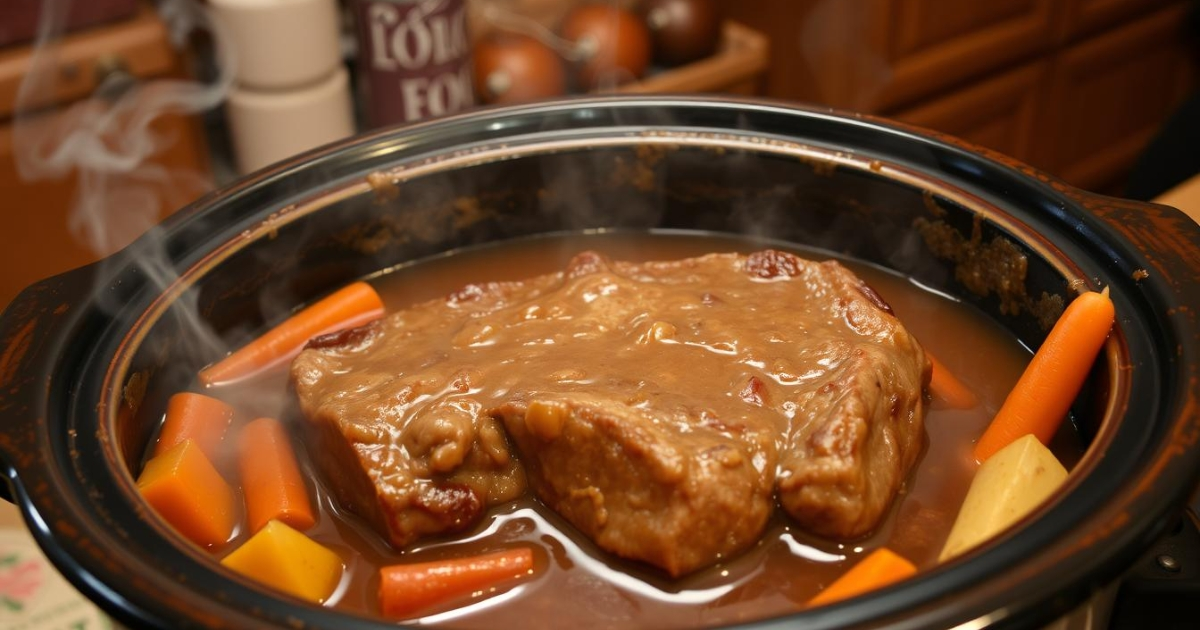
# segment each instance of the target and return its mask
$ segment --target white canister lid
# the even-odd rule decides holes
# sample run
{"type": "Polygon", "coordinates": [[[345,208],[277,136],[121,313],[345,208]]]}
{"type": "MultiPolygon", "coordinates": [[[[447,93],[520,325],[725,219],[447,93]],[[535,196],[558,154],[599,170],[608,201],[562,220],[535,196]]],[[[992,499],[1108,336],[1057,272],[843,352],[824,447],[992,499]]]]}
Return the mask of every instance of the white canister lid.
{"type": "Polygon", "coordinates": [[[227,121],[239,171],[244,174],[296,154],[351,135],[355,132],[352,102],[347,71],[340,66],[328,79],[300,89],[283,91],[261,91],[238,86],[231,91],[226,106],[227,121]]]}
{"type": "Polygon", "coordinates": [[[336,0],[209,0],[216,18],[229,33],[237,60],[236,80],[244,86],[266,89],[278,89],[294,87],[321,80],[342,63],[340,19],[336,0]]]}

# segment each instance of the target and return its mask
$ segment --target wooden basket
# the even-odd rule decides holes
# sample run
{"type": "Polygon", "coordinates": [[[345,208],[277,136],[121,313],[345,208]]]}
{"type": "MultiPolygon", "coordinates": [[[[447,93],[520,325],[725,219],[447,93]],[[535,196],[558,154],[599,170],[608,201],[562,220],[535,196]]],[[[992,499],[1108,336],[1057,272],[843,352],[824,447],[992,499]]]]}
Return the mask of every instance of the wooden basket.
{"type": "Polygon", "coordinates": [[[722,25],[721,41],[715,53],[711,56],[688,64],[655,72],[639,81],[618,86],[614,91],[620,93],[730,93],[748,95],[760,95],[769,57],[769,41],[765,35],[740,23],[727,20],[722,25]]]}

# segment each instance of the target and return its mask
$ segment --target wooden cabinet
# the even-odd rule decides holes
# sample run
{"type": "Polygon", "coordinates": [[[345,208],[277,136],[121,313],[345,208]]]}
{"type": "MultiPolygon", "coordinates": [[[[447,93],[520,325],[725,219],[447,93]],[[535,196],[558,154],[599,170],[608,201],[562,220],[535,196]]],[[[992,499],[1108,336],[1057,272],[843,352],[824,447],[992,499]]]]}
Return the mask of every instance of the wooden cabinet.
{"type": "Polygon", "coordinates": [[[1187,4],[1174,0],[1061,0],[1063,5],[1059,33],[1060,40],[1074,42],[1080,38],[1118,25],[1123,21],[1152,12],[1170,4],[1187,4]]]}
{"type": "Polygon", "coordinates": [[[1045,61],[1036,61],[989,77],[969,86],[905,111],[899,116],[908,122],[947,133],[979,144],[1024,161],[1032,162],[1037,144],[1039,113],[1038,91],[1047,83],[1051,65],[1045,61]]]}
{"type": "MultiPolygon", "coordinates": [[[[31,65],[32,48],[22,45],[0,48],[0,234],[0,310],[22,289],[38,280],[91,262],[126,245],[150,226],[212,187],[205,138],[199,118],[170,112],[153,117],[148,134],[130,135],[123,130],[141,125],[112,125],[113,133],[76,134],[76,139],[101,140],[114,152],[129,156],[146,153],[139,170],[105,180],[80,177],[74,167],[30,180],[18,172],[17,157],[19,151],[45,151],[46,146],[60,147],[64,131],[65,109],[91,95],[106,72],[120,72],[137,82],[185,76],[183,58],[170,44],[167,29],[149,4],[143,2],[138,13],[127,19],[79,31],[63,38],[53,66],[55,85],[40,98],[22,103],[27,107],[19,121],[15,116],[18,87],[31,65]],[[104,232],[99,242],[90,242],[77,225],[88,212],[95,228],[104,232]],[[130,146],[136,139],[151,141],[152,146],[130,146]],[[52,140],[42,147],[35,140],[52,140]]],[[[102,98],[91,102],[94,121],[111,113],[102,98]]]]}
{"type": "Polygon", "coordinates": [[[758,0],[751,2],[725,1],[723,7],[729,15],[765,32],[771,40],[772,57],[767,80],[768,95],[891,117],[955,135],[1031,163],[1083,188],[1118,193],[1131,163],[1174,108],[1195,85],[1196,58],[1186,31],[1187,0],[989,0],[983,3],[954,0],[758,0]]]}
{"type": "Polygon", "coordinates": [[[990,0],[986,2],[947,2],[943,0],[876,0],[873,12],[874,30],[884,36],[886,65],[892,70],[876,96],[864,105],[873,109],[888,109],[987,72],[1002,68],[1043,51],[1050,41],[1054,28],[1052,0],[990,0]]]}
{"type": "Polygon", "coordinates": [[[1119,185],[1124,172],[1191,87],[1191,70],[1185,56],[1179,53],[1179,30],[1184,18],[1184,5],[1174,5],[1076,43],[1056,55],[1043,109],[1045,134],[1056,141],[1045,145],[1031,161],[1071,182],[1102,189],[1119,185]]]}

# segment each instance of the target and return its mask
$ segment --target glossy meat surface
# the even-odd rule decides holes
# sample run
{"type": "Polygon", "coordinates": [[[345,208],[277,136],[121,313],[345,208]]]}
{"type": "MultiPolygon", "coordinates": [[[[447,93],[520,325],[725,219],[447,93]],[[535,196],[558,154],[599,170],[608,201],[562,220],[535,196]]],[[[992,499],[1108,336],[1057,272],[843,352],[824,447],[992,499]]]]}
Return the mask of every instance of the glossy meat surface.
{"type": "Polygon", "coordinates": [[[586,252],[576,257],[563,272],[516,282],[469,286],[448,297],[394,313],[377,325],[317,342],[296,359],[291,376],[311,430],[310,451],[343,506],[364,516],[396,546],[406,546],[424,535],[453,531],[477,521],[487,507],[511,500],[530,487],[539,498],[603,548],[681,576],[753,545],[778,501],[799,526],[820,535],[850,539],[867,534],[882,519],[923,447],[924,389],[930,372],[922,350],[871,289],[837,262],[818,263],[770,250],[749,255],[717,254],[670,262],[624,263],[586,252]]]}

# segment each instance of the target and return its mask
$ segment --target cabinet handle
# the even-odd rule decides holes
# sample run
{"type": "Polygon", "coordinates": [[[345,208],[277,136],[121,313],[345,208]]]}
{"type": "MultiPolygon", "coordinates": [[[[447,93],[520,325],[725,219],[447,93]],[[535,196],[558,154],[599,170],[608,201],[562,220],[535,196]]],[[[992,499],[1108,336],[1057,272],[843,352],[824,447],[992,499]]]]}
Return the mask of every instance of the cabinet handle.
{"type": "Polygon", "coordinates": [[[93,65],[93,75],[96,87],[93,93],[95,97],[110,102],[116,101],[136,83],[136,78],[132,73],[126,60],[121,55],[109,53],[97,57],[93,65]]]}

